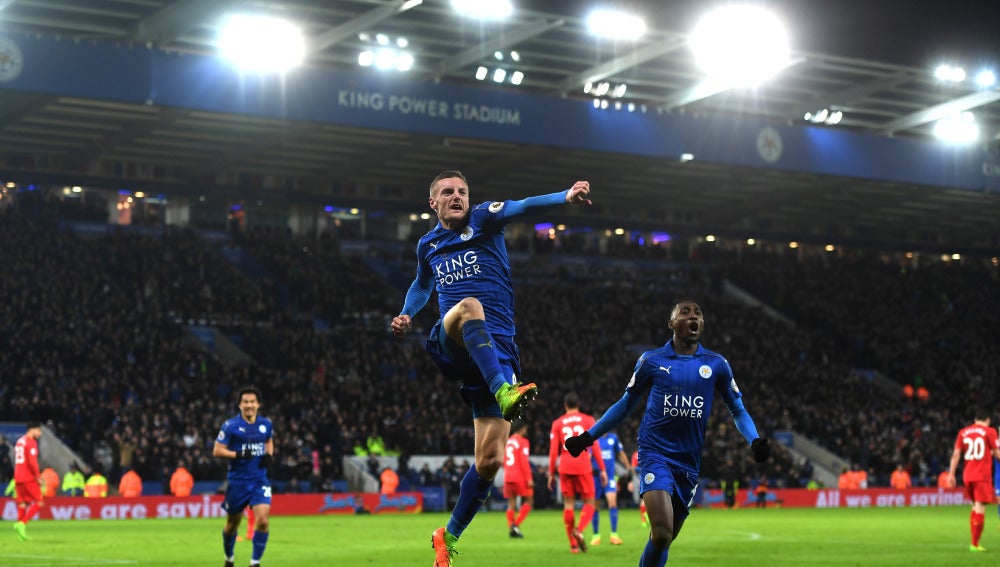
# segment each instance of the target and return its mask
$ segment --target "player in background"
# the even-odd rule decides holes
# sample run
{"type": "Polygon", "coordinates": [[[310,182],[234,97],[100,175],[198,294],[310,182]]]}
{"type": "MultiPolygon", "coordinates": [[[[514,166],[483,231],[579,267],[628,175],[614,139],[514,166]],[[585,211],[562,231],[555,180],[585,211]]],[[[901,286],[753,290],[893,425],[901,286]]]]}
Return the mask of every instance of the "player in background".
{"type": "Polygon", "coordinates": [[[14,471],[15,497],[17,504],[17,518],[14,524],[14,530],[22,541],[31,540],[26,531],[26,525],[37,513],[43,504],[41,485],[42,480],[38,460],[39,453],[37,441],[42,435],[41,423],[33,421],[26,423],[26,433],[18,439],[14,447],[14,471]]]}
{"type": "MultiPolygon", "coordinates": [[[[619,484],[614,473],[616,469],[616,460],[622,464],[626,471],[631,471],[630,463],[623,445],[615,432],[610,432],[599,438],[600,453],[599,458],[604,460],[607,482],[601,484],[596,454],[592,463],[593,477],[595,488],[595,502],[599,502],[602,497],[607,501],[610,530],[610,543],[615,546],[623,543],[617,532],[618,520],[617,494],[619,484]]],[[[592,521],[593,536],[590,542],[590,546],[597,546],[601,544],[600,525],[600,506],[596,503],[592,521]]]]}
{"type": "Polygon", "coordinates": [[[667,562],[670,545],[677,537],[689,513],[698,485],[702,450],[714,395],[719,394],[731,413],[737,428],[746,440],[756,462],[763,462],[770,454],[768,441],[758,435],[755,424],[744,406],[729,363],[723,356],[705,348],[699,342],[705,327],[703,312],[696,301],[684,298],[672,308],[668,325],[674,336],[663,346],[640,355],[622,397],[589,429],[566,441],[567,450],[576,455],[627,417],[645,397],[647,403],[638,434],[641,493],[648,510],[651,532],[639,563],[640,567],[662,567],[667,562]]]}
{"type": "MultiPolygon", "coordinates": [[[[569,392],[564,398],[565,414],[554,420],[550,432],[549,470],[547,480],[549,489],[553,490],[558,460],[558,471],[562,495],[564,500],[563,517],[566,531],[572,553],[587,552],[587,545],[582,532],[590,521],[595,509],[595,484],[592,477],[592,457],[600,457],[600,447],[595,439],[590,442],[590,455],[583,454],[583,449],[572,456],[568,453],[564,444],[566,439],[584,432],[594,424],[594,417],[579,411],[580,401],[577,393],[569,392]],[[575,523],[575,503],[578,496],[583,503],[578,526],[575,523]]],[[[600,483],[607,484],[607,476],[603,458],[596,458],[597,464],[600,471],[600,483]]]]}
{"type": "Polygon", "coordinates": [[[447,525],[434,531],[432,538],[436,567],[449,567],[459,539],[481,507],[503,462],[505,445],[510,431],[510,420],[519,417],[527,403],[537,395],[536,384],[519,384],[520,362],[515,337],[513,289],[504,235],[505,226],[525,213],[561,204],[589,204],[589,181],[578,181],[565,191],[518,200],[497,201],[470,207],[468,182],[461,172],[452,170],[439,173],[430,184],[429,206],[437,214],[438,224],[418,241],[416,275],[407,292],[401,312],[391,322],[392,333],[399,338],[412,329],[412,318],[428,303],[433,291],[437,290],[440,318],[431,330],[426,342],[426,348],[444,375],[461,383],[460,392],[465,402],[471,407],[474,424],[474,463],[461,482],[458,498],[447,525]]]}
{"type": "Polygon", "coordinates": [[[269,514],[271,502],[271,488],[266,472],[272,461],[274,451],[272,422],[259,414],[262,394],[254,386],[244,386],[238,392],[239,414],[227,420],[222,426],[213,447],[213,456],[230,460],[227,481],[228,487],[221,507],[227,512],[227,519],[222,535],[225,558],[225,567],[233,567],[235,544],[244,509],[249,506],[253,511],[256,523],[252,541],[251,567],[258,565],[265,550],[269,534],[269,514]]]}
{"type": "Polygon", "coordinates": [[[633,454],[630,462],[632,474],[630,476],[627,487],[633,494],[633,499],[639,504],[640,520],[641,527],[648,527],[648,517],[645,502],[641,497],[640,490],[639,475],[641,475],[641,470],[638,463],[638,449],[633,454]]]}
{"type": "Polygon", "coordinates": [[[508,504],[506,512],[508,530],[510,538],[524,538],[519,526],[526,518],[532,507],[534,482],[529,458],[530,452],[530,445],[526,436],[527,426],[524,422],[520,421],[512,425],[512,432],[507,441],[505,448],[504,471],[504,495],[508,504]],[[522,500],[518,508],[519,497],[522,500]]]}
{"type": "Polygon", "coordinates": [[[973,552],[985,552],[986,548],[980,546],[980,539],[984,529],[986,505],[996,502],[993,484],[993,457],[1000,458],[1000,441],[997,430],[990,427],[990,417],[986,408],[976,408],[974,412],[974,423],[963,428],[957,435],[949,468],[949,485],[953,487],[957,484],[955,477],[959,461],[964,461],[963,482],[967,497],[973,502],[969,520],[971,539],[969,550],[973,552]]]}

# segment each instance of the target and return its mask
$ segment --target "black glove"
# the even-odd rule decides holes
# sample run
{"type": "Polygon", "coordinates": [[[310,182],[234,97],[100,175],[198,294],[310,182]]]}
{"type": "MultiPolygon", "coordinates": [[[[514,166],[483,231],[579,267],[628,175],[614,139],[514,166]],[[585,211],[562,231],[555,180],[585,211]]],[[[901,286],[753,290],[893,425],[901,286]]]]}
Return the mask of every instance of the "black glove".
{"type": "Polygon", "coordinates": [[[253,457],[253,453],[251,448],[245,447],[242,451],[237,454],[237,458],[245,459],[249,459],[253,457]]]}
{"type": "Polygon", "coordinates": [[[264,469],[268,469],[271,465],[273,460],[272,455],[265,452],[261,457],[259,464],[259,468],[264,469]]]}
{"type": "Polygon", "coordinates": [[[565,446],[568,451],[573,457],[577,457],[579,455],[594,443],[594,439],[589,432],[586,431],[580,435],[579,435],[566,439],[565,446]]]}
{"type": "Polygon", "coordinates": [[[768,459],[770,455],[770,450],[767,438],[756,438],[751,444],[751,449],[755,462],[761,463],[768,459]]]}

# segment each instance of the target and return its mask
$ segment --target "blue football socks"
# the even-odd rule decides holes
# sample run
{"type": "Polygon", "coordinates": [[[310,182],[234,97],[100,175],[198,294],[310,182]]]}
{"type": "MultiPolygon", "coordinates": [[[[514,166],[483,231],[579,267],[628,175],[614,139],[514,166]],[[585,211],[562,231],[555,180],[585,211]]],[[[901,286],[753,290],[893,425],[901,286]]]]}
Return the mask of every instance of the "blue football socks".
{"type": "Polygon", "coordinates": [[[491,335],[486,328],[484,320],[471,320],[464,323],[461,329],[466,349],[486,380],[492,393],[495,394],[507,382],[501,369],[491,335]]]}
{"type": "Polygon", "coordinates": [[[481,478],[474,464],[468,471],[461,482],[458,500],[446,528],[447,532],[453,535],[456,539],[459,538],[481,507],[488,495],[492,484],[492,480],[481,478]]]}

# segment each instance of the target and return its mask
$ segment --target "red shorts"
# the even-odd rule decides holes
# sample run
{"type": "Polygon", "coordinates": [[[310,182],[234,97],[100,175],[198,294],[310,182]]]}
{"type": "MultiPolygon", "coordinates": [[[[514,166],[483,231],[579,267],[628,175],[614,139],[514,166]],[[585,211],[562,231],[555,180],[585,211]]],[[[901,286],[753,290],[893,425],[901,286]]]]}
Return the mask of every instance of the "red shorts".
{"type": "Polygon", "coordinates": [[[981,503],[992,504],[997,501],[993,486],[991,481],[974,481],[965,484],[965,492],[967,496],[971,501],[981,503]]]}
{"type": "Polygon", "coordinates": [[[533,497],[533,488],[529,486],[527,480],[520,480],[522,481],[508,482],[504,483],[503,493],[505,498],[510,498],[518,496],[525,497],[533,497]]]}
{"type": "Polygon", "coordinates": [[[586,474],[560,474],[561,492],[564,498],[574,497],[578,497],[582,499],[590,499],[595,497],[595,488],[592,474],[588,473],[586,474]]]}
{"type": "Polygon", "coordinates": [[[42,502],[42,494],[38,482],[27,482],[25,483],[15,483],[16,495],[16,500],[19,504],[21,503],[42,502]]]}

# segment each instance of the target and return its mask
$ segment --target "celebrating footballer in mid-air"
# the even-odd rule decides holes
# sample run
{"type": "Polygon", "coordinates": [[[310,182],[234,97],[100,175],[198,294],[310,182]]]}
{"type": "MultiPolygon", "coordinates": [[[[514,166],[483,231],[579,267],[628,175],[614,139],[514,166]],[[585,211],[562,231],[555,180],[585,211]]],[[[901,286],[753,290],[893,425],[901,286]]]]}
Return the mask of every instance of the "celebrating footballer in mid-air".
{"type": "Polygon", "coordinates": [[[426,348],[444,375],[461,382],[460,395],[472,407],[475,435],[475,462],[462,481],[457,502],[448,525],[437,530],[432,535],[436,567],[450,567],[458,539],[480,508],[502,463],[511,420],[519,416],[524,407],[537,393],[536,385],[517,383],[521,373],[518,348],[515,343],[514,300],[504,230],[507,224],[530,210],[562,204],[589,204],[589,181],[578,181],[565,191],[518,200],[497,201],[470,208],[468,182],[460,171],[445,171],[436,176],[430,185],[429,206],[437,214],[438,224],[418,241],[416,276],[406,294],[402,311],[390,322],[394,335],[402,336],[413,328],[411,318],[426,305],[433,291],[437,291],[441,317],[430,331],[426,348]]]}

